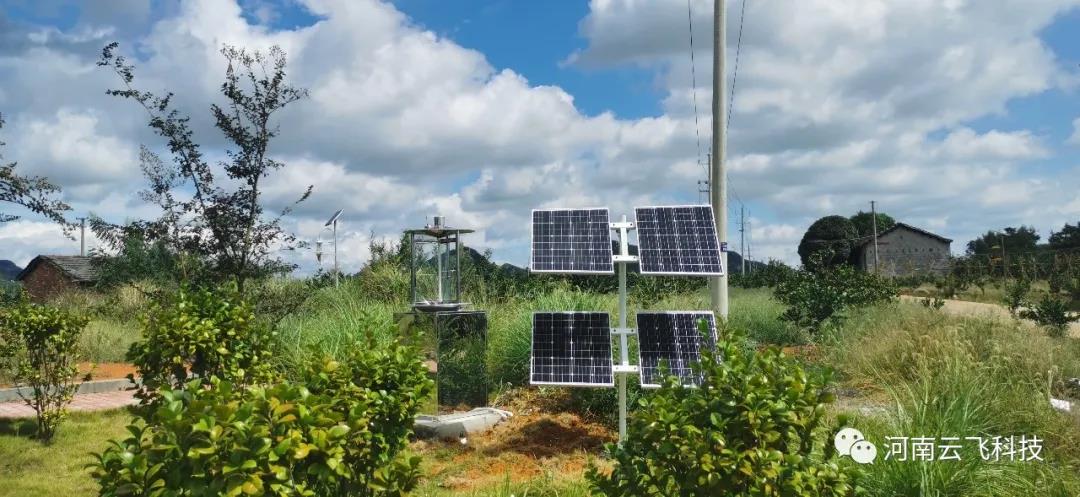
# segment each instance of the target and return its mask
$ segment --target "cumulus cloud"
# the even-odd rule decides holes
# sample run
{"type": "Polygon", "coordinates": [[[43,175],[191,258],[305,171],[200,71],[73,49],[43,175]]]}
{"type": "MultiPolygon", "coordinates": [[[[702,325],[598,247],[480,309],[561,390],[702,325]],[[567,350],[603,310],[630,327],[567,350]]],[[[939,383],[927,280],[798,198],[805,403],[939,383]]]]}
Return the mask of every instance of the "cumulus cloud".
{"type": "MultiPolygon", "coordinates": [[[[289,78],[311,95],[281,114],[281,135],[271,152],[288,165],[267,179],[264,199],[275,209],[285,208],[311,183],[315,192],[287,221],[304,238],[315,239],[328,213],[345,208],[342,248],[348,247],[345,269],[358,269],[371,237],[391,237],[439,212],[454,224],[478,228],[472,243],[498,249],[497,259],[525,262],[529,210],[547,206],[609,206],[616,215],[646,204],[688,202],[704,174],[697,151],[686,42],[686,4],[679,1],[594,0],[579,27],[588,47],[567,56],[568,67],[600,68],[633,65],[654,70],[665,93],[662,115],[633,119],[583,113],[565,89],[534,84],[512,68],[494,67],[482,53],[420,28],[389,3],[373,0],[303,0],[318,22],[291,30],[266,27],[277,14],[261,2],[248,3],[248,17],[236,1],[201,0],[180,3],[156,20],[138,10],[129,24],[93,7],[70,29],[15,25],[0,36],[0,107],[10,118],[8,155],[63,184],[80,212],[95,209],[113,217],[153,215],[132,194],[141,187],[135,156],[140,143],[160,150],[163,142],[146,128],[146,116],[138,106],[102,94],[119,81],[93,63],[102,44],[115,35],[136,64],[136,82],[145,88],[174,91],[176,106],[191,114],[196,137],[212,156],[221,156],[225,142],[205,110],[215,100],[225,67],[218,50],[226,43],[258,50],[280,44],[289,54],[289,78]]],[[[969,120],[1006,111],[1005,102],[1056,87],[1066,75],[1037,34],[1078,0],[912,2],[813,0],[782,5],[749,1],[729,143],[730,181],[740,196],[770,214],[754,222],[755,253],[791,262],[800,232],[818,215],[853,212],[874,198],[896,217],[922,222],[954,238],[998,224],[1023,220],[1015,206],[1025,198],[1068,198],[1049,181],[1015,184],[1024,161],[1047,158],[1052,153],[1041,135],[1025,129],[977,130],[969,120]]],[[[700,103],[709,102],[710,0],[693,0],[700,103]]],[[[311,254],[292,254],[310,270],[311,254]]],[[[738,26],[729,25],[729,45],[733,48],[738,26]]]]}

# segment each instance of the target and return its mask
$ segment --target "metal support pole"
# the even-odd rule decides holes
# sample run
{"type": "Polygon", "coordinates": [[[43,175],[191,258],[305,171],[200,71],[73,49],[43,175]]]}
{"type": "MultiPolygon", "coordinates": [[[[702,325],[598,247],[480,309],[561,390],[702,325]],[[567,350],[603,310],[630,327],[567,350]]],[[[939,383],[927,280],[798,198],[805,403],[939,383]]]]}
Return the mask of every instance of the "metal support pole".
{"type": "Polygon", "coordinates": [[[416,236],[415,233],[409,233],[409,257],[410,279],[410,297],[411,301],[410,304],[416,303],[416,272],[417,268],[415,263],[416,259],[416,245],[415,240],[416,236]]]}
{"type": "MultiPolygon", "coordinates": [[[[717,235],[721,246],[725,246],[728,239],[727,228],[727,190],[725,164],[727,95],[725,89],[725,43],[726,31],[725,0],[714,0],[714,35],[712,115],[712,162],[710,172],[710,199],[715,219],[717,235]]],[[[723,275],[710,278],[711,303],[714,311],[725,321],[728,316],[728,280],[726,271],[723,275]]],[[[721,259],[723,266],[727,266],[727,252],[722,250],[721,259]]]]}
{"type": "Polygon", "coordinates": [[[339,273],[340,273],[338,261],[338,254],[337,219],[335,218],[333,222],[334,252],[333,254],[334,258],[334,277],[335,287],[339,286],[339,273]]]}
{"type": "Polygon", "coordinates": [[[879,273],[878,239],[878,234],[876,220],[876,202],[871,200],[872,216],[873,236],[874,258],[874,272],[879,273]]]}
{"type": "Polygon", "coordinates": [[[456,269],[454,275],[455,302],[461,302],[461,278],[460,274],[461,268],[461,259],[462,247],[460,239],[460,234],[456,234],[455,239],[456,269]]]}
{"type": "Polygon", "coordinates": [[[86,256],[85,249],[85,238],[86,218],[79,218],[80,222],[80,256],[86,256]]]}
{"type": "Polygon", "coordinates": [[[435,245],[436,249],[436,254],[437,270],[436,274],[437,284],[437,302],[443,302],[443,252],[444,244],[437,240],[435,245]]]}
{"type": "MultiPolygon", "coordinates": [[[[619,327],[625,329],[627,325],[627,285],[626,262],[618,262],[619,314],[619,327]]],[[[619,440],[620,444],[626,440],[627,421],[627,374],[624,372],[619,375],[619,440]]],[[[619,230],[620,234],[620,256],[629,256],[628,241],[628,230],[626,226],[627,219],[624,214],[621,219],[622,226],[619,230]]],[[[626,333],[620,333],[620,353],[622,366],[629,366],[628,339],[626,333]]]]}

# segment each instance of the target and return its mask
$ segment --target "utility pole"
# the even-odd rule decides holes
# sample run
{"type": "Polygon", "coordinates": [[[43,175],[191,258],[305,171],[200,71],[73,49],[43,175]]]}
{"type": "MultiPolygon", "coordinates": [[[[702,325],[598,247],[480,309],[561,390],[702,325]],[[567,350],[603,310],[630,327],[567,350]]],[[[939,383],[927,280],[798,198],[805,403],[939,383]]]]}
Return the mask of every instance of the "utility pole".
{"type": "Polygon", "coordinates": [[[1008,279],[1008,270],[1007,266],[1005,244],[1003,234],[999,232],[999,239],[1001,247],[1002,257],[1003,275],[1003,279],[1008,279]]]}
{"type": "Polygon", "coordinates": [[[745,206],[740,206],[740,248],[741,270],[740,274],[745,275],[746,273],[746,258],[747,256],[745,240],[745,206]]]}
{"type": "Polygon", "coordinates": [[[878,236],[876,220],[876,201],[871,201],[873,236],[874,258],[874,270],[875,274],[879,272],[878,241],[878,236]]]}
{"type": "Polygon", "coordinates": [[[712,158],[710,172],[710,196],[719,242],[721,246],[721,261],[725,269],[724,275],[710,278],[710,294],[713,310],[719,314],[720,318],[726,320],[728,316],[728,282],[727,253],[724,249],[727,241],[727,192],[725,164],[726,130],[725,110],[727,105],[725,87],[725,53],[726,31],[725,0],[714,0],[714,30],[712,108],[712,158]]]}
{"type": "Polygon", "coordinates": [[[80,225],[80,256],[85,256],[85,239],[86,217],[79,217],[80,225]]]}

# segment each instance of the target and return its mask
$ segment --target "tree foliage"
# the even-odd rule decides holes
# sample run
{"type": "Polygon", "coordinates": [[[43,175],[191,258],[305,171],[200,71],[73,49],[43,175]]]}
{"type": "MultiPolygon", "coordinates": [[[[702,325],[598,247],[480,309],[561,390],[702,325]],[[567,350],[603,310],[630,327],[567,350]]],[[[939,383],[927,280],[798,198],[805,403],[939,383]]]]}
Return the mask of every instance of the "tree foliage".
{"type": "Polygon", "coordinates": [[[24,301],[18,305],[0,310],[0,366],[4,366],[6,375],[13,378],[16,387],[26,387],[31,391],[30,395],[19,394],[27,404],[35,410],[37,421],[37,435],[44,440],[50,440],[67,414],[66,407],[71,401],[77,387],[76,382],[79,338],[87,324],[87,319],[59,309],[32,304],[24,301]]]}
{"type": "MultiPolygon", "coordinates": [[[[851,216],[850,220],[854,226],[858,237],[868,237],[873,236],[874,230],[874,214],[860,210],[856,215],[851,216]]],[[[876,212],[877,228],[877,233],[879,234],[893,227],[896,223],[895,219],[884,213],[876,212]]]]}
{"type": "Polygon", "coordinates": [[[967,255],[989,255],[997,257],[1001,255],[1003,242],[1006,255],[1035,252],[1040,237],[1034,227],[1020,226],[1019,228],[1007,227],[1000,231],[992,230],[977,238],[968,242],[967,249],[967,255]]]}
{"type": "Polygon", "coordinates": [[[1048,239],[1048,244],[1051,249],[1073,249],[1080,248],[1080,221],[1074,225],[1066,223],[1060,231],[1053,232],[1048,239]]]}
{"type": "MultiPolygon", "coordinates": [[[[43,216],[62,225],[67,229],[69,226],[63,214],[70,209],[68,205],[56,198],[61,192],[61,188],[45,178],[36,176],[21,176],[16,171],[17,163],[13,162],[4,164],[2,155],[0,155],[0,202],[6,202],[20,206],[32,212],[43,216]]],[[[0,210],[0,223],[9,222],[20,218],[16,215],[6,214],[0,210]]],[[[0,114],[0,130],[4,124],[3,116],[0,114]]],[[[5,144],[0,140],[0,148],[5,144]]]]}
{"type": "Polygon", "coordinates": [[[598,495],[610,496],[836,496],[855,495],[859,470],[851,463],[840,460],[832,446],[832,431],[828,425],[825,405],[834,399],[826,390],[829,380],[827,374],[813,374],[776,349],[759,352],[742,348],[738,336],[721,340],[715,353],[704,353],[699,369],[704,378],[699,388],[683,388],[675,377],[668,376],[659,391],[641,398],[628,426],[627,437],[621,446],[608,445],[614,467],[608,475],[591,466],[587,474],[598,495]]]}
{"type": "Polygon", "coordinates": [[[266,54],[226,46],[220,51],[229,64],[220,90],[226,101],[225,105],[212,104],[210,109],[216,126],[232,144],[226,151],[228,160],[213,166],[206,159],[186,116],[172,106],[172,92],[161,96],[134,87],[134,67],[116,52],[117,42],[104,47],[99,65],[114,70],[124,85],[123,89],[108,90],[107,94],[136,101],[149,114],[149,126],[166,141],[173,160],[168,164],[144,147],[140,156],[143,172],[149,184],[142,197],[160,208],[162,213],[157,220],[136,222],[126,227],[114,225],[99,219],[92,220],[91,226],[98,236],[119,249],[132,231],[141,233],[144,240],[151,244],[162,241],[174,252],[207,261],[210,270],[204,273],[210,277],[232,279],[242,289],[246,280],[293,269],[276,255],[276,250],[298,246],[297,238],[282,228],[280,219],[311,194],[311,186],[291,205],[272,218],[265,218],[261,187],[264,179],[285,165],[269,155],[269,144],[280,132],[272,118],[282,109],[306,96],[306,90],[291,86],[286,80],[286,54],[276,45],[266,54]]]}
{"type": "Polygon", "coordinates": [[[877,274],[861,271],[849,266],[839,266],[831,269],[810,270],[802,269],[793,272],[775,288],[775,295],[778,300],[789,307],[780,318],[791,322],[811,332],[817,332],[827,325],[838,325],[845,319],[847,310],[893,299],[898,295],[898,289],[890,280],[877,274]]]}
{"type": "Polygon", "coordinates": [[[232,291],[193,290],[183,287],[176,296],[164,303],[156,303],[143,323],[143,338],[131,345],[127,357],[138,369],[141,380],[138,396],[146,403],[156,402],[158,392],[181,387],[194,377],[206,383],[214,376],[241,387],[269,381],[274,375],[271,362],[274,332],[268,329],[262,321],[257,321],[250,305],[232,291]]]}
{"type": "Polygon", "coordinates": [[[802,238],[798,247],[798,253],[801,259],[803,266],[807,268],[830,267],[848,263],[858,236],[855,226],[848,218],[836,215],[821,217],[811,225],[802,238]]]}

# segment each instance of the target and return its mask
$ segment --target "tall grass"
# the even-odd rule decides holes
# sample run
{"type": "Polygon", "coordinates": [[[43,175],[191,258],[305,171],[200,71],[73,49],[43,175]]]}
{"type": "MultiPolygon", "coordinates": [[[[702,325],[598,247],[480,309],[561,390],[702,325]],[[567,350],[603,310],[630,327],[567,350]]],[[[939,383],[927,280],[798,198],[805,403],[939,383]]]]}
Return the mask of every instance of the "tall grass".
{"type": "Polygon", "coordinates": [[[403,305],[371,299],[362,289],[361,282],[355,279],[343,279],[340,287],[329,287],[316,290],[298,310],[286,316],[277,324],[280,352],[278,359],[285,371],[293,371],[309,362],[313,355],[327,355],[335,357],[344,352],[347,346],[361,339],[373,338],[378,343],[385,343],[397,336],[394,313],[406,310],[403,305]]]}
{"type": "Polygon", "coordinates": [[[1080,478],[1075,470],[1080,459],[1080,428],[1074,419],[1052,410],[1047,399],[1055,388],[1051,378],[1060,378],[1065,371],[1077,371],[1080,352],[1075,341],[1052,339],[1016,323],[978,318],[957,318],[913,304],[896,303],[859,311],[844,326],[827,337],[826,362],[835,367],[846,383],[885,397],[891,406],[884,417],[859,419],[857,423],[871,441],[879,443],[879,460],[869,472],[865,483],[873,495],[923,495],[946,496],[989,495],[1080,495],[1080,478]],[[884,459],[885,437],[959,437],[967,452],[961,451],[961,461],[906,462],[884,459]],[[962,440],[966,437],[1014,436],[1037,436],[1043,439],[1045,462],[983,461],[975,442],[962,440]]]}

